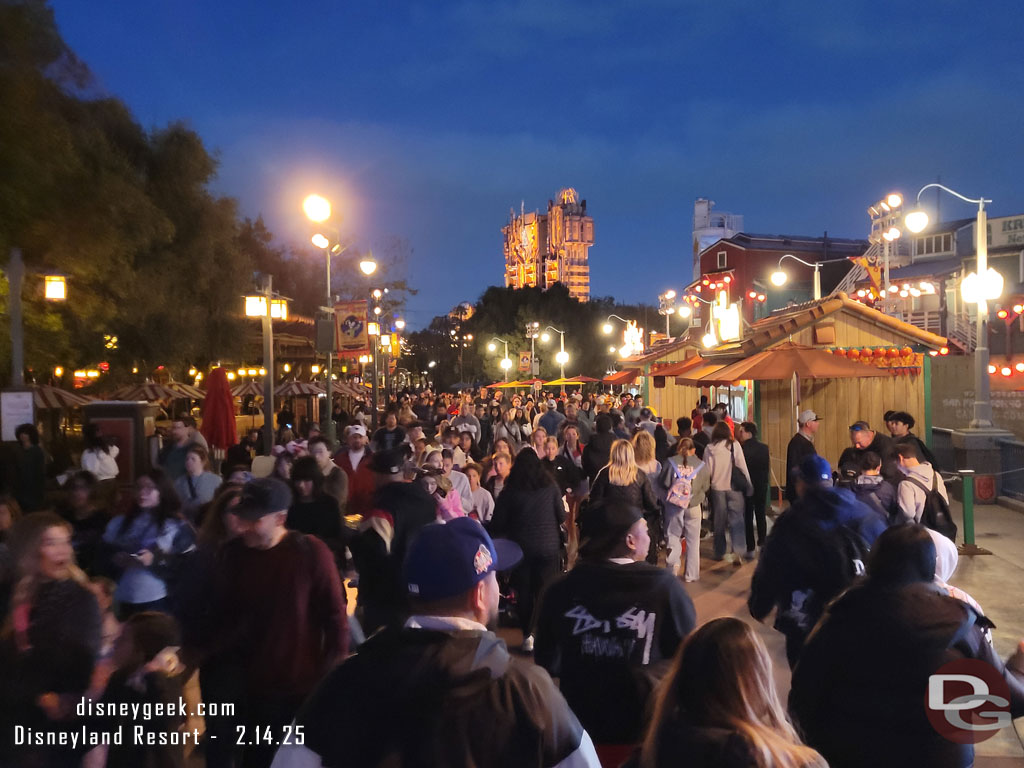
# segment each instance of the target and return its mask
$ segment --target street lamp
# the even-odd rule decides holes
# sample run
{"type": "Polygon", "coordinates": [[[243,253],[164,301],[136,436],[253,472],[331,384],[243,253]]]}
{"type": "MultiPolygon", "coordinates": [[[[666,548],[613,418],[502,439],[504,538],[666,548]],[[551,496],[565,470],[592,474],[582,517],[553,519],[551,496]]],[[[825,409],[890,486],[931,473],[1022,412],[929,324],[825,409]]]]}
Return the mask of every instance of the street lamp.
{"type": "Polygon", "coordinates": [[[499,364],[504,373],[504,381],[508,382],[508,372],[512,366],[512,362],[508,355],[508,341],[495,337],[494,336],[487,346],[488,351],[495,352],[497,348],[496,344],[502,344],[504,350],[502,359],[499,364]]]}
{"type": "MultiPolygon", "coordinates": [[[[670,323],[670,316],[677,312],[676,301],[677,294],[675,290],[670,289],[659,295],[659,314],[665,315],[666,327],[666,336],[671,340],[670,323]]],[[[680,309],[680,316],[689,316],[683,315],[680,309]]]]}
{"type": "Polygon", "coordinates": [[[978,205],[975,228],[977,262],[976,270],[965,277],[961,285],[961,294],[966,302],[976,304],[975,392],[972,419],[969,426],[975,429],[989,429],[993,427],[989,377],[988,318],[988,301],[999,297],[1003,290],[1003,278],[999,272],[988,267],[987,256],[987,216],[984,205],[993,201],[983,198],[971,199],[939,183],[930,183],[921,188],[917,194],[915,210],[905,215],[904,222],[911,233],[920,233],[927,227],[929,219],[927,214],[920,206],[921,193],[930,188],[938,188],[966,202],[978,205]]]}
{"type": "Polygon", "coordinates": [[[565,332],[551,326],[547,326],[541,336],[541,341],[546,344],[550,339],[550,335],[545,332],[549,330],[559,334],[560,338],[560,351],[556,354],[555,359],[560,367],[560,378],[565,379],[565,373],[564,368],[569,359],[569,355],[565,352],[564,343],[564,338],[565,332]]]}
{"type": "MultiPolygon", "coordinates": [[[[6,270],[8,282],[8,309],[10,326],[12,375],[11,380],[12,387],[24,387],[24,337],[22,303],[22,293],[25,271],[21,250],[17,248],[12,248],[6,270]]],[[[50,301],[66,301],[66,280],[62,274],[44,274],[44,297],[50,301]]]]}
{"type": "Polygon", "coordinates": [[[787,258],[792,259],[802,264],[813,268],[813,296],[814,300],[820,300],[821,296],[820,273],[820,263],[806,261],[791,254],[785,254],[779,259],[777,270],[772,273],[769,280],[777,287],[783,286],[788,281],[788,276],[786,272],[782,270],[782,262],[787,258]]]}
{"type": "Polygon", "coordinates": [[[613,332],[614,328],[610,322],[613,318],[627,324],[631,322],[616,314],[609,314],[601,329],[605,335],[609,335],[613,332]]]}
{"type": "Polygon", "coordinates": [[[262,318],[263,354],[263,367],[258,371],[254,369],[239,369],[239,376],[249,375],[254,377],[258,372],[264,375],[264,427],[263,431],[265,455],[270,455],[274,444],[273,418],[274,414],[274,365],[273,342],[273,320],[279,315],[287,316],[287,302],[282,298],[275,299],[272,284],[272,276],[265,275],[260,286],[261,294],[245,296],[245,311],[247,316],[262,318]],[[273,310],[275,302],[281,307],[277,314],[273,310]]]}
{"type": "Polygon", "coordinates": [[[331,205],[329,201],[323,197],[317,194],[310,194],[304,200],[302,205],[305,215],[312,221],[319,223],[326,221],[331,217],[331,205]]]}
{"type": "Polygon", "coordinates": [[[377,268],[377,263],[373,260],[371,255],[371,258],[365,258],[359,262],[359,267],[365,276],[370,276],[374,274],[377,268]]]}

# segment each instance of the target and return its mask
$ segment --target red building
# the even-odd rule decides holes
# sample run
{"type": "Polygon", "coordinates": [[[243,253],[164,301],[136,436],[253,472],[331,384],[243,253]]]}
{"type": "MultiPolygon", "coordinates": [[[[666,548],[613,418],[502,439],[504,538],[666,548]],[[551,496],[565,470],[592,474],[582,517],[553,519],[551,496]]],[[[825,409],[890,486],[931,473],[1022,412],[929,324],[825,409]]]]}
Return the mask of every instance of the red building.
{"type": "MultiPolygon", "coordinates": [[[[781,267],[788,275],[788,281],[780,288],[770,282],[771,274],[779,269],[780,259],[787,253],[807,262],[821,263],[821,295],[829,295],[854,265],[849,258],[863,255],[870,245],[867,240],[832,238],[825,234],[819,237],[738,233],[732,237],[720,239],[699,254],[700,275],[684,290],[708,301],[716,300],[719,291],[725,291],[729,303],[741,302],[743,317],[750,322],[790,303],[800,303],[813,299],[813,269],[792,259],[784,260],[781,267]]],[[[700,317],[707,316],[698,310],[700,317]]]]}

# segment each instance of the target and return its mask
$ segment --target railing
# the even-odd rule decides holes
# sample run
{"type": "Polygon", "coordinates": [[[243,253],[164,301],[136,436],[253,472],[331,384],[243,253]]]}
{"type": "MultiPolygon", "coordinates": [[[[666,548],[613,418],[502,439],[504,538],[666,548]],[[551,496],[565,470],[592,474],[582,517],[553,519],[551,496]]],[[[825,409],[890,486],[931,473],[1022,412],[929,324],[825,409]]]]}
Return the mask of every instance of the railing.
{"type": "Polygon", "coordinates": [[[997,440],[1000,451],[1000,463],[1002,470],[1000,487],[1002,495],[1018,499],[1024,499],[1024,443],[1013,440],[997,440]]]}
{"type": "Polygon", "coordinates": [[[973,352],[977,344],[977,332],[976,325],[968,316],[955,314],[950,313],[947,318],[947,334],[950,339],[954,340],[962,346],[966,352],[973,352]]]}
{"type": "Polygon", "coordinates": [[[932,438],[930,447],[939,465],[944,472],[953,472],[959,469],[957,463],[952,441],[952,434],[953,430],[945,428],[933,427],[930,434],[932,438]]]}
{"type": "Polygon", "coordinates": [[[941,335],[942,323],[941,313],[937,311],[918,310],[916,311],[897,311],[890,314],[895,317],[920,329],[941,335]]]}
{"type": "Polygon", "coordinates": [[[866,279],[868,275],[866,269],[859,264],[854,264],[844,278],[838,283],[833,292],[835,294],[842,292],[847,294],[851,294],[858,283],[866,279]]]}

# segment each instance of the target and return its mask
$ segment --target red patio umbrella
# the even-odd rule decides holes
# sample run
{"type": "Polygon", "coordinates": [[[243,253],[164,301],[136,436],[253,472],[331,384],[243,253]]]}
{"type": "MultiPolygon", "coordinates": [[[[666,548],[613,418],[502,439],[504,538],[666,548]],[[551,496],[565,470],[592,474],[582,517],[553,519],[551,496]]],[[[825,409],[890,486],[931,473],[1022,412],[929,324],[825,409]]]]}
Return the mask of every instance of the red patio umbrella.
{"type": "Polygon", "coordinates": [[[229,385],[226,372],[223,368],[217,367],[210,372],[207,385],[206,396],[203,406],[201,432],[211,447],[219,455],[238,442],[232,394],[229,385]]]}

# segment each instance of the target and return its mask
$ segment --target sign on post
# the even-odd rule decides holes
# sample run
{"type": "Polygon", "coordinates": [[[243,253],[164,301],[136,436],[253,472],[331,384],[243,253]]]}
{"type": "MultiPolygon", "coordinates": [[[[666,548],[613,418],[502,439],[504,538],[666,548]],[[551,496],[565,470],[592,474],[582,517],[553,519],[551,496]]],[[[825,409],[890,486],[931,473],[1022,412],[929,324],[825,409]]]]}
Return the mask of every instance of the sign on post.
{"type": "Polygon", "coordinates": [[[357,357],[362,354],[368,354],[371,350],[367,324],[367,301],[359,301],[339,303],[335,304],[336,351],[339,356],[357,357]]]}

